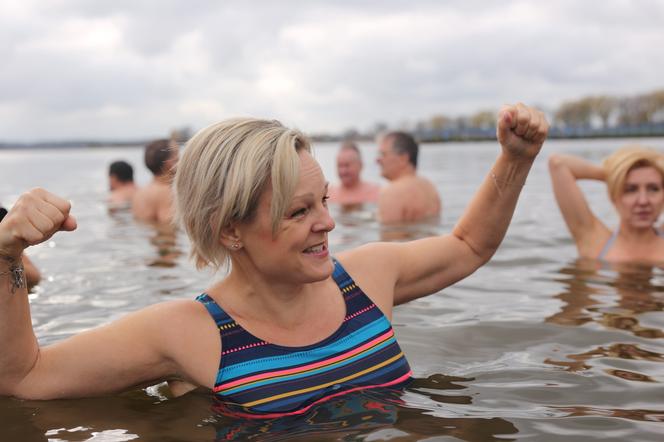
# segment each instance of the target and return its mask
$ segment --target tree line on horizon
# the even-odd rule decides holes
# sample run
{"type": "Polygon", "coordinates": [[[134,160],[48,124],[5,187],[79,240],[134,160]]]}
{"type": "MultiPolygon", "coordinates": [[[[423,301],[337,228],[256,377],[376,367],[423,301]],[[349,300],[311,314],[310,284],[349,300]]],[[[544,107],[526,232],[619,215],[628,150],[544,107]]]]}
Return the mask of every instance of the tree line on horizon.
{"type": "MultiPolygon", "coordinates": [[[[622,97],[607,95],[594,95],[564,102],[556,109],[548,113],[552,120],[552,126],[561,127],[581,128],[598,127],[607,128],[617,126],[641,126],[651,124],[664,123],[664,89],[638,95],[622,97]]],[[[440,114],[432,116],[429,120],[416,123],[414,130],[442,130],[448,128],[460,129],[465,128],[495,128],[496,110],[482,110],[468,116],[451,117],[440,114]]]]}
{"type": "MultiPolygon", "coordinates": [[[[651,92],[632,96],[590,95],[574,100],[565,101],[558,108],[550,110],[544,109],[551,123],[550,137],[638,136],[664,136],[664,89],[651,92]]],[[[394,125],[378,122],[366,132],[361,132],[354,128],[349,129],[339,135],[314,135],[315,139],[326,141],[342,139],[372,139],[390,130],[402,130],[410,132],[423,141],[465,140],[472,139],[495,139],[495,132],[497,109],[483,109],[472,114],[453,117],[445,114],[435,114],[427,119],[414,122],[407,121],[394,125]]]]}

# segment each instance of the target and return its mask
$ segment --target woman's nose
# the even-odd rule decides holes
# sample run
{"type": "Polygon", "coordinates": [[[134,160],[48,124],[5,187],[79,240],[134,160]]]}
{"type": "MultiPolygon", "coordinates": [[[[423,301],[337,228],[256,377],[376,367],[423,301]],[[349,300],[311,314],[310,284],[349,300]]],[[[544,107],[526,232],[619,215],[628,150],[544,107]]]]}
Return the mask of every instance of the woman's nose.
{"type": "Polygon", "coordinates": [[[319,213],[320,213],[318,218],[313,226],[313,230],[317,232],[319,231],[328,232],[335,228],[335,223],[329,212],[328,207],[322,207],[319,213]]]}

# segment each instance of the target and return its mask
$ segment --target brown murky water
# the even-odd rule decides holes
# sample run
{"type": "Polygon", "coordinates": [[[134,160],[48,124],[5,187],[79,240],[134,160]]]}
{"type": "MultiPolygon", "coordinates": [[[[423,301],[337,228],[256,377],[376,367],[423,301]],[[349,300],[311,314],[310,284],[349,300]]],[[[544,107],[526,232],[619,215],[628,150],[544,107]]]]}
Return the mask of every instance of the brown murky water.
{"type": "MultiPolygon", "coordinates": [[[[529,179],[505,242],[489,264],[464,281],[437,294],[395,309],[394,326],[417,379],[404,391],[378,391],[355,394],[324,404],[297,418],[245,422],[217,414],[211,396],[203,390],[172,400],[161,385],[104,398],[40,402],[0,398],[0,441],[170,441],[251,440],[436,441],[451,440],[484,441],[501,440],[566,441],[574,440],[657,441],[664,439],[664,270],[636,265],[615,267],[575,260],[575,250],[553,200],[546,168],[546,150],[581,153],[597,160],[626,140],[548,142],[529,179]]],[[[109,214],[104,206],[106,166],[112,159],[125,158],[134,162],[140,182],[148,181],[141,164],[142,150],[0,151],[1,203],[10,204],[22,190],[39,185],[71,198],[80,227],[76,233],[59,236],[29,252],[46,277],[30,296],[35,330],[44,345],[155,302],[198,295],[216,276],[197,272],[187,258],[188,242],[180,232],[160,232],[134,223],[126,213],[109,214]]],[[[425,145],[420,169],[440,187],[445,206],[441,225],[415,226],[395,233],[400,237],[417,237],[450,230],[498,152],[493,143],[425,145]]],[[[338,228],[331,234],[332,252],[396,234],[380,230],[370,207],[348,213],[333,207],[338,228]]],[[[617,220],[600,183],[583,183],[595,212],[613,226],[617,220]]],[[[322,144],[315,151],[329,180],[334,181],[335,145],[322,144]]],[[[376,148],[364,145],[366,175],[378,181],[378,170],[371,160],[376,148]]],[[[650,139],[645,143],[662,149],[663,139],[650,139]]]]}

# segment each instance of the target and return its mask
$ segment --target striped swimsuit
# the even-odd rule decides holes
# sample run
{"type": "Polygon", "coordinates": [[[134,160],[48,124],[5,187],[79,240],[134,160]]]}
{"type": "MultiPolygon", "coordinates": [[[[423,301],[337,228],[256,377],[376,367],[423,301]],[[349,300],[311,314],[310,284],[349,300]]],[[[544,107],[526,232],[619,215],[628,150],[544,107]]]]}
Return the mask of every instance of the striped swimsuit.
{"type": "Polygon", "coordinates": [[[380,310],[355,283],[336,260],[333,276],[343,295],[346,307],[346,315],[343,322],[336,332],[319,343],[302,347],[288,347],[272,344],[257,338],[241,327],[206,293],[195,298],[204,305],[215,321],[220,331],[222,343],[222,353],[214,389],[215,396],[223,403],[223,410],[239,416],[269,418],[304,413],[314,405],[336,396],[361,389],[377,387],[400,386],[410,380],[412,372],[396,340],[390,323],[380,310]]]}

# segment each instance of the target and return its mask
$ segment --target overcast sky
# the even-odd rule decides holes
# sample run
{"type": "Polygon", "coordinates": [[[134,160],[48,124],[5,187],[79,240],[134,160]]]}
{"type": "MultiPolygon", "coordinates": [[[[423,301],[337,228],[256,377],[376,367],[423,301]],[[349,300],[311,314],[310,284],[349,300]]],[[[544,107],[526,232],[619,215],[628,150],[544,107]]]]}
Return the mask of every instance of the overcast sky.
{"type": "Polygon", "coordinates": [[[189,126],[196,129],[229,116],[247,115],[277,119],[310,133],[371,128],[378,120],[392,124],[423,119],[435,114],[462,115],[520,100],[554,110],[563,101],[591,94],[632,95],[664,87],[664,0],[455,1],[304,1],[280,1],[3,0],[0,5],[0,140],[27,141],[74,139],[130,139],[166,135],[171,128],[189,126]]]}

